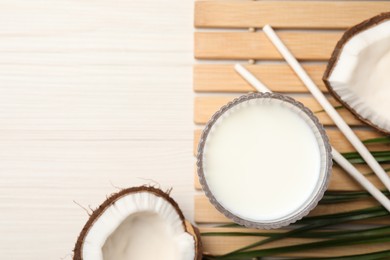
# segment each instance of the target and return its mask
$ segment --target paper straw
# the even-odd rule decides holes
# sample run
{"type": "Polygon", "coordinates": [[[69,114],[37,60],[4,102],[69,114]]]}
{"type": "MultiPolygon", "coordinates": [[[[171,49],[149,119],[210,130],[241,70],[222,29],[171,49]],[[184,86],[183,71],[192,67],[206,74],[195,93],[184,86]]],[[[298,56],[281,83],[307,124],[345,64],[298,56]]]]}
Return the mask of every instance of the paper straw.
{"type": "Polygon", "coordinates": [[[390,212],[390,200],[378,189],[362,174],[346,159],[336,150],[332,147],[332,154],[333,158],[337,163],[340,166],[346,171],[362,186],[379,202],[390,212]]]}
{"type": "Polygon", "coordinates": [[[270,25],[265,25],[262,30],[275,46],[287,62],[292,68],[315,98],[321,105],[337,126],[354,147],[382,182],[389,191],[390,189],[390,178],[380,165],[348,125],[342,118],[311,79],[303,68],[283,43],[277,35],[270,25]]]}
{"type": "Polygon", "coordinates": [[[234,67],[237,72],[251,85],[259,92],[272,92],[270,89],[261,82],[251,73],[243,66],[240,64],[236,64],[234,67]]]}
{"type": "MultiPolygon", "coordinates": [[[[332,146],[332,156],[339,166],[340,166],[353,178],[363,187],[383,206],[390,212],[390,200],[378,189],[361,173],[332,146]]],[[[240,75],[259,92],[273,92],[259,80],[250,72],[246,68],[240,64],[236,64],[234,68],[238,73],[240,75]]]]}

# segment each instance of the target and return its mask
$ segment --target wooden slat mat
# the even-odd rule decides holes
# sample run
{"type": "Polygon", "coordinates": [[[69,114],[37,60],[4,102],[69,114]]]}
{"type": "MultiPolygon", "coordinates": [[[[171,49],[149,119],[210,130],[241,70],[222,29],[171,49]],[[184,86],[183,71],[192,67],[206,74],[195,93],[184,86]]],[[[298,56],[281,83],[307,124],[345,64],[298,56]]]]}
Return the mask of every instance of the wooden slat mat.
{"type": "MultiPolygon", "coordinates": [[[[194,103],[194,119],[195,123],[200,124],[205,124],[218,109],[233,99],[235,97],[227,96],[203,96],[201,97],[196,97],[194,103]]],[[[322,108],[318,102],[312,97],[296,97],[296,99],[304,104],[313,111],[314,111],[322,124],[327,125],[334,125],[333,121],[330,118],[326,113],[327,112],[322,112],[322,108]]],[[[358,125],[362,125],[361,121],[357,120],[349,111],[343,108],[344,109],[339,109],[339,112],[343,117],[348,124],[357,126],[358,125]]],[[[330,102],[335,106],[341,105],[333,99],[334,98],[329,98],[330,102]]]]}
{"type": "MultiPolygon", "coordinates": [[[[281,56],[268,39],[263,32],[195,32],[195,58],[202,59],[253,59],[276,60],[282,60],[281,56]]],[[[279,33],[280,38],[284,41],[296,58],[300,60],[327,60],[329,59],[335,45],[342,34],[339,32],[284,32],[279,33]]]]}
{"type": "MultiPolygon", "coordinates": [[[[194,75],[193,87],[195,92],[245,92],[256,91],[234,71],[233,64],[196,64],[193,71],[194,75]]],[[[298,93],[307,92],[307,88],[303,84],[288,65],[284,63],[276,64],[269,63],[267,64],[247,65],[246,68],[250,71],[265,84],[272,87],[273,91],[278,92],[296,92],[298,93]]],[[[303,66],[310,76],[323,92],[328,92],[322,80],[323,73],[326,66],[324,62],[323,64],[306,64],[303,66]]]]}
{"type": "MultiPolygon", "coordinates": [[[[234,63],[248,61],[246,67],[257,77],[274,91],[292,95],[312,110],[326,127],[327,132],[333,146],[342,152],[351,152],[356,151],[342,134],[335,128],[334,124],[295,74],[283,60],[277,51],[261,31],[256,29],[268,23],[278,30],[278,34],[300,61],[321,90],[328,95],[322,79],[326,65],[335,45],[345,29],[370,17],[386,11],[390,11],[390,1],[261,1],[239,0],[197,0],[195,4],[195,27],[202,29],[195,32],[194,39],[194,57],[202,61],[194,66],[193,75],[194,75],[193,88],[197,94],[194,101],[194,121],[197,125],[194,134],[194,155],[196,155],[197,147],[203,126],[219,108],[241,94],[255,90],[233,70],[234,63]]],[[[265,232],[261,230],[237,229],[210,227],[211,224],[231,223],[211,205],[205,195],[195,195],[195,220],[200,226],[202,233],[239,231],[250,232],[265,232]]],[[[209,236],[205,234],[203,238],[204,250],[212,254],[223,254],[260,240],[259,237],[247,236],[236,237],[220,236],[209,236]]],[[[345,254],[358,254],[389,249],[389,244],[378,243],[367,246],[357,247],[348,246],[325,250],[321,249],[308,251],[304,253],[292,253],[288,256],[302,257],[309,256],[339,256],[345,254]]],[[[309,214],[313,216],[354,210],[379,205],[374,199],[364,199],[356,201],[333,204],[320,205],[309,214]]],[[[329,191],[362,191],[361,187],[338,166],[334,166],[329,191]]],[[[361,140],[384,136],[364,125],[345,109],[341,108],[339,112],[348,124],[352,126],[361,140]]],[[[277,242],[268,244],[262,248],[292,245],[316,241],[312,238],[294,237],[277,242]]],[[[383,189],[383,185],[365,164],[356,165],[376,187],[383,189]]],[[[381,151],[390,149],[389,144],[369,144],[369,151],[381,151]]],[[[390,217],[363,221],[364,224],[390,224],[390,217]]],[[[195,167],[195,189],[201,190],[195,167]]],[[[338,102],[329,96],[329,99],[334,106],[339,106],[338,102]]],[[[388,164],[384,164],[383,168],[390,168],[388,164]]],[[[275,230],[274,232],[283,232],[283,230],[275,230]]]]}
{"type": "Polygon", "coordinates": [[[261,27],[266,24],[270,24],[277,28],[286,28],[295,29],[300,28],[313,29],[345,29],[367,18],[390,9],[390,2],[368,1],[232,1],[227,0],[223,1],[211,0],[205,1],[195,1],[195,26],[198,28],[238,28],[261,27]]]}

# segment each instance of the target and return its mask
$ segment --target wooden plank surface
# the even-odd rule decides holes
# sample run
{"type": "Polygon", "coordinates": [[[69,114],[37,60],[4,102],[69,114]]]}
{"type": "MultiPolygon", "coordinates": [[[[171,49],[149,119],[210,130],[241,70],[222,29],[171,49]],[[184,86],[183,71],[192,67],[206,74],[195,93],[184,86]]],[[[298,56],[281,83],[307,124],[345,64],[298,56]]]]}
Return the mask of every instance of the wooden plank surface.
{"type": "MultiPolygon", "coordinates": [[[[249,92],[256,90],[244,80],[235,72],[233,64],[195,64],[193,71],[193,83],[194,91],[199,92],[249,92]]],[[[287,64],[263,63],[264,64],[248,65],[244,65],[248,70],[272,90],[275,92],[309,92],[293,71],[287,64]]],[[[304,67],[310,76],[323,92],[328,92],[322,80],[322,77],[326,67],[325,62],[321,64],[305,64],[304,67]]]]}
{"type": "Polygon", "coordinates": [[[262,27],[266,24],[270,24],[276,28],[305,28],[316,29],[333,28],[344,29],[387,10],[390,10],[390,2],[356,1],[248,1],[226,0],[222,1],[218,0],[207,0],[205,1],[195,1],[195,26],[199,28],[237,28],[262,27]]]}
{"type": "MultiPolygon", "coordinates": [[[[218,255],[225,254],[248,245],[262,240],[267,237],[256,237],[246,236],[237,237],[229,236],[231,237],[223,236],[202,236],[202,239],[205,252],[218,255]]],[[[328,257],[352,254],[361,254],[378,251],[387,250],[389,246],[388,243],[378,243],[378,244],[359,246],[354,247],[348,246],[336,247],[331,249],[317,249],[304,252],[283,254],[283,256],[300,257],[328,257]]],[[[282,240],[269,243],[265,245],[255,248],[258,249],[263,249],[284,246],[296,245],[319,241],[319,239],[303,238],[287,238],[282,240]]],[[[238,228],[211,228],[205,227],[200,229],[200,233],[215,232],[255,232],[253,233],[261,232],[276,233],[282,230],[258,230],[238,228]]]]}
{"type": "Polygon", "coordinates": [[[187,218],[193,218],[192,143],[192,102],[193,94],[191,90],[192,76],[193,0],[130,0],[90,1],[68,0],[42,1],[20,0],[0,0],[0,225],[0,260],[72,260],[74,244],[89,216],[76,202],[86,207],[97,208],[111,194],[122,188],[158,182],[163,191],[174,187],[172,194],[187,218]]]}
{"type": "MultiPolygon", "coordinates": [[[[198,124],[205,124],[218,109],[229,102],[239,96],[203,96],[201,97],[195,97],[194,104],[194,122],[198,124]]],[[[323,110],[320,105],[314,98],[310,97],[298,97],[295,99],[301,102],[310,109],[315,112],[315,114],[319,119],[322,124],[327,125],[334,125],[334,124],[330,117],[324,112],[318,112],[323,110]]],[[[348,124],[354,126],[358,125],[362,125],[362,122],[358,120],[347,110],[343,108],[338,110],[340,114],[348,124]]],[[[329,98],[330,102],[336,107],[340,104],[332,98],[329,98]]]]}
{"type": "MultiPolygon", "coordinates": [[[[263,32],[195,32],[195,44],[194,49],[195,57],[199,59],[256,59],[281,60],[282,58],[280,54],[268,39],[263,32]]],[[[328,60],[337,42],[343,33],[337,32],[279,32],[278,34],[283,41],[289,48],[296,58],[300,60],[328,60]]]]}

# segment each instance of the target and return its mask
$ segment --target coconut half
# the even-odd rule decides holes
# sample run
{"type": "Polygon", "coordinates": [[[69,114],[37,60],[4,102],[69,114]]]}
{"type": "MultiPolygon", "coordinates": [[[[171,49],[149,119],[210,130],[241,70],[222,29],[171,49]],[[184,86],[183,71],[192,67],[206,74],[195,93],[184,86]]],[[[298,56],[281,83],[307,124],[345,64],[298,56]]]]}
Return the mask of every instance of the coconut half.
{"type": "Polygon", "coordinates": [[[177,203],[167,193],[152,187],[141,186],[123,190],[111,196],[93,212],[80,234],[74,249],[74,260],[81,260],[153,260],[158,259],[181,260],[200,260],[202,256],[199,231],[185,219],[177,203]]]}
{"type": "Polygon", "coordinates": [[[390,134],[390,13],[383,13],[359,24],[346,31],[341,39],[337,44],[326,69],[323,79],[331,94],[337,98],[341,103],[362,121],[374,127],[383,133],[390,134]]]}

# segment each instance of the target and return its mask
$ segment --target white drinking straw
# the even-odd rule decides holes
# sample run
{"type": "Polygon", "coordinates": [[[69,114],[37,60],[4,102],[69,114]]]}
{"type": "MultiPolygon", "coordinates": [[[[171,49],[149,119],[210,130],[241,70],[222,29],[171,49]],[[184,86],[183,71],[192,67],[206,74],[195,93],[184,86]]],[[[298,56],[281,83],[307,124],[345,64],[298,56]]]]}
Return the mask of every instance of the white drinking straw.
{"type": "MultiPolygon", "coordinates": [[[[373,196],[376,200],[390,212],[390,200],[378,189],[361,173],[347,160],[334,148],[332,146],[332,156],[335,161],[348,173],[373,196]]],[[[238,73],[240,75],[259,92],[273,92],[259,80],[250,72],[246,68],[240,64],[236,64],[234,68],[238,73]]]]}
{"type": "Polygon", "coordinates": [[[259,92],[273,92],[259,80],[250,72],[243,66],[240,64],[236,64],[234,67],[237,72],[251,85],[259,92]]]}
{"type": "Polygon", "coordinates": [[[348,125],[329,102],[324,95],[315,84],[295,58],[283,43],[277,35],[270,25],[265,25],[262,30],[275,46],[287,62],[292,68],[315,98],[321,105],[337,126],[355,148],[370,167],[383,183],[388,190],[390,190],[390,178],[380,165],[348,125]]]}
{"type": "Polygon", "coordinates": [[[346,159],[336,150],[332,147],[332,154],[333,158],[337,163],[340,166],[346,171],[362,186],[379,202],[390,212],[390,200],[377,188],[362,174],[346,159]]]}

